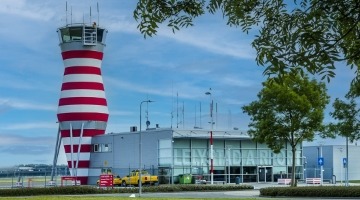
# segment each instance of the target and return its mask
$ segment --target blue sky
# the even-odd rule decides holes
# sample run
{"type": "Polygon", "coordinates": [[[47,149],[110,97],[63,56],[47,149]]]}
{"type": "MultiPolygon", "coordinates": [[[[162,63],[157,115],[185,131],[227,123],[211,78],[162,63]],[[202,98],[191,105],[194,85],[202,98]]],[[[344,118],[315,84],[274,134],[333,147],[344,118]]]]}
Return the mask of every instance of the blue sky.
{"type": "MultiPolygon", "coordinates": [[[[255,29],[248,36],[238,28],[229,27],[220,15],[207,15],[195,20],[195,26],[174,34],[163,25],[155,37],[145,39],[136,28],[137,24],[133,17],[132,13],[137,1],[133,0],[68,0],[68,21],[79,22],[90,22],[89,7],[92,6],[92,21],[97,21],[96,2],[99,2],[100,10],[99,25],[108,29],[102,71],[110,115],[106,132],[120,132],[129,131],[129,126],[139,126],[140,102],[149,99],[156,102],[143,105],[143,118],[147,109],[152,128],[157,124],[161,127],[193,128],[200,125],[204,128],[209,128],[209,107],[210,97],[204,94],[211,88],[212,97],[218,108],[214,118],[216,130],[237,127],[241,130],[246,130],[250,118],[241,112],[241,106],[256,100],[256,95],[261,89],[261,83],[267,78],[262,75],[263,67],[257,66],[255,59],[256,53],[251,47],[252,35],[258,33],[255,29]]],[[[1,0],[0,9],[0,54],[1,68],[0,79],[0,156],[2,160],[0,167],[34,163],[52,164],[57,131],[56,114],[63,74],[63,66],[56,29],[66,24],[65,0],[1,0]]],[[[341,62],[336,76],[327,87],[332,99],[345,96],[354,73],[341,62]]],[[[58,163],[65,163],[63,152],[58,163]]],[[[326,120],[331,120],[327,115],[326,120]]]]}

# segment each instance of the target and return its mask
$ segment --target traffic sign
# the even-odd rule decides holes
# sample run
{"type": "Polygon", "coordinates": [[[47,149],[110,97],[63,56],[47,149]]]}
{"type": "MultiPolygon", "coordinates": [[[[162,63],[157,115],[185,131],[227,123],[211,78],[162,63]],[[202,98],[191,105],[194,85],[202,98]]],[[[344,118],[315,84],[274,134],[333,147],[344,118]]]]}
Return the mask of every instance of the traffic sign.
{"type": "Polygon", "coordinates": [[[346,168],[347,164],[347,158],[343,158],[343,167],[346,168]]]}
{"type": "Polygon", "coordinates": [[[102,187],[113,187],[113,175],[103,174],[101,176],[100,174],[99,186],[102,187]]]}
{"type": "Polygon", "coordinates": [[[318,160],[318,164],[319,166],[323,166],[324,164],[324,158],[323,157],[319,157],[318,160]]]}

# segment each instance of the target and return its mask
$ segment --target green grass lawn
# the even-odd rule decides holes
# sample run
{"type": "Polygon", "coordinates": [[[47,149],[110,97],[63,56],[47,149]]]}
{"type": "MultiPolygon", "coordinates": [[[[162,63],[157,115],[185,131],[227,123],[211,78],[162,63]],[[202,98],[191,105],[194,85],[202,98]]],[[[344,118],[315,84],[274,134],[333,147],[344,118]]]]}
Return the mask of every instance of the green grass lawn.
{"type": "MultiPolygon", "coordinates": [[[[129,200],[129,199],[134,200],[146,199],[147,200],[193,200],[209,200],[205,198],[155,198],[142,197],[140,198],[136,197],[132,198],[126,197],[113,196],[115,197],[103,196],[104,197],[98,196],[85,197],[81,196],[35,196],[33,197],[21,197],[21,199],[38,200],[126,200],[124,199],[129,200]]],[[[19,197],[0,197],[0,200],[9,200],[20,199],[19,197]]],[[[216,200],[230,200],[233,198],[216,198],[216,200]]],[[[257,198],[255,198],[240,198],[243,200],[253,200],[257,198]]],[[[276,198],[271,198],[271,200],[276,200],[276,198]]],[[[267,200],[265,199],[261,198],[263,199],[261,200],[267,200]]]]}

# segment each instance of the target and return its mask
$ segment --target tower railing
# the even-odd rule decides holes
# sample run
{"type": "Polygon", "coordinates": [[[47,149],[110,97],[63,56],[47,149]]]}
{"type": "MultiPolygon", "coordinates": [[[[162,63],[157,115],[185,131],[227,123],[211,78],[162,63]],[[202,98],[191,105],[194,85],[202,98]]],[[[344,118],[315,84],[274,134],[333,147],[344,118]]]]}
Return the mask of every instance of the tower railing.
{"type": "Polygon", "coordinates": [[[97,28],[95,23],[93,26],[83,26],[83,45],[92,46],[96,45],[97,43],[97,28]]]}

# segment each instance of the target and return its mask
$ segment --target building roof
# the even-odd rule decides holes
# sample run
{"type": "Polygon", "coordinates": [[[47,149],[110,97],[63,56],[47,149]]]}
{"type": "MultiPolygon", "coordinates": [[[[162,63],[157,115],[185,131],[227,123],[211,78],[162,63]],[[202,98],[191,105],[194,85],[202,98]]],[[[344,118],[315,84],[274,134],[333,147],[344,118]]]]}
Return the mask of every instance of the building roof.
{"type": "MultiPolygon", "coordinates": [[[[185,130],[181,129],[173,129],[173,138],[209,138],[210,136],[210,130],[202,129],[185,130]]],[[[250,136],[245,132],[238,130],[213,130],[212,133],[212,137],[215,139],[246,139],[246,140],[250,139],[250,136]]]]}

